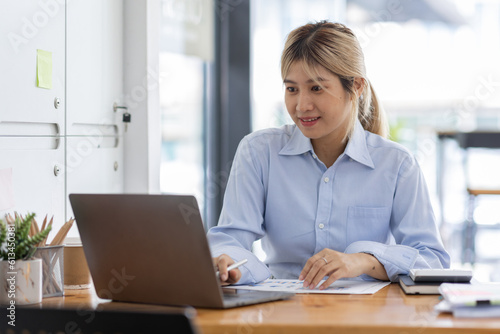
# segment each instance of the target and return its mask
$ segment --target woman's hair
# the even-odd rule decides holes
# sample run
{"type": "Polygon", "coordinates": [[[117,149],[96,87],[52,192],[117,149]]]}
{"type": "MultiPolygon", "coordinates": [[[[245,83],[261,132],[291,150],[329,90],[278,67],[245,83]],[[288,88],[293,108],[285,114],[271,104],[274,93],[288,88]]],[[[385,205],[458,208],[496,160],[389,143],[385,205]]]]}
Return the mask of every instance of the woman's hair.
{"type": "Polygon", "coordinates": [[[318,78],[318,65],[338,76],[346,92],[350,95],[352,102],[352,113],[348,129],[347,136],[351,136],[357,116],[364,129],[387,138],[388,126],[384,111],[379,103],[374,90],[366,76],[363,53],[357,39],[352,31],[342,24],[322,21],[316,23],[309,23],[290,32],[287,38],[281,59],[281,74],[284,81],[292,64],[297,61],[302,61],[306,72],[312,78],[318,78]],[[358,97],[354,84],[354,78],[361,78],[364,86],[363,93],[358,97]]]}

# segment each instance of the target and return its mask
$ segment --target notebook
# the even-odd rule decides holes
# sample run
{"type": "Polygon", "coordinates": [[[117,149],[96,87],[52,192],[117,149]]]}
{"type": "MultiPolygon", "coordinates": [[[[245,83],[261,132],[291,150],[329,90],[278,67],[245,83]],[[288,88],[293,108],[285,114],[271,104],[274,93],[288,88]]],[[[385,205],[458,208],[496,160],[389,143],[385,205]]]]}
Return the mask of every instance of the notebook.
{"type": "Polygon", "coordinates": [[[413,281],[411,277],[407,275],[399,275],[399,284],[402,290],[407,294],[440,294],[439,287],[443,282],[417,282],[413,281]]]}
{"type": "Polygon", "coordinates": [[[228,308],[289,298],[294,294],[261,292],[257,293],[225,294],[222,290],[213,264],[200,213],[195,197],[188,195],[111,194],[70,194],[69,197],[89,268],[98,297],[118,301],[212,308],[228,308]]]}

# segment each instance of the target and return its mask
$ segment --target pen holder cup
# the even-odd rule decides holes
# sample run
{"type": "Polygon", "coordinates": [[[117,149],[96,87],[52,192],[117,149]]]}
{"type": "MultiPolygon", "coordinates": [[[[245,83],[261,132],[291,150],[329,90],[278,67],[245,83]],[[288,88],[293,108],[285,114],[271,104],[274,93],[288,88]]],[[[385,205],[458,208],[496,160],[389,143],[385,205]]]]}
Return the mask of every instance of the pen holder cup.
{"type": "Polygon", "coordinates": [[[66,238],[65,242],[64,257],[64,277],[65,289],[85,289],[90,287],[91,283],[91,277],[82,244],[79,238],[66,238]]]}
{"type": "Polygon", "coordinates": [[[63,244],[58,246],[54,246],[38,247],[34,255],[35,258],[40,258],[42,261],[42,268],[43,272],[42,279],[42,290],[43,298],[49,297],[64,296],[64,248],[63,244]]]}

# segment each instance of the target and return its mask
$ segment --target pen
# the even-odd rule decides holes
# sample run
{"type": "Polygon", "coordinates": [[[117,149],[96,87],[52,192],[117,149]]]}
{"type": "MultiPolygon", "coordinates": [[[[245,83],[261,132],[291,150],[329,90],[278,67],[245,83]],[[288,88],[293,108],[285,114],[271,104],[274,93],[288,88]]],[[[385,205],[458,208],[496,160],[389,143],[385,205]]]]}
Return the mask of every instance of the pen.
{"type": "MultiPolygon", "coordinates": [[[[231,270],[235,269],[239,267],[247,262],[247,259],[244,259],[231,265],[227,267],[227,271],[229,272],[231,270]]],[[[218,270],[216,273],[218,279],[220,274],[218,270]]]]}

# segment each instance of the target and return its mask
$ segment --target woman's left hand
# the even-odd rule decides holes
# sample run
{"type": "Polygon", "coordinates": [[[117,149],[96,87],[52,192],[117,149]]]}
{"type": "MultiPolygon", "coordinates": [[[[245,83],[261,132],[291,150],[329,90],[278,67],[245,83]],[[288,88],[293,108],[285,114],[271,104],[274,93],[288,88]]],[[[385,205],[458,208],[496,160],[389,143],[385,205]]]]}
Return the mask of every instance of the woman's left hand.
{"type": "Polygon", "coordinates": [[[301,272],[298,280],[304,280],[303,286],[306,288],[314,289],[325,276],[329,276],[327,280],[318,288],[321,290],[327,288],[335,281],[341,278],[347,278],[356,277],[366,273],[376,278],[383,279],[387,279],[387,275],[384,268],[376,258],[369,254],[363,253],[346,254],[326,248],[309,258],[301,272]],[[380,273],[381,270],[383,275],[379,278],[371,273],[380,273]]]}

